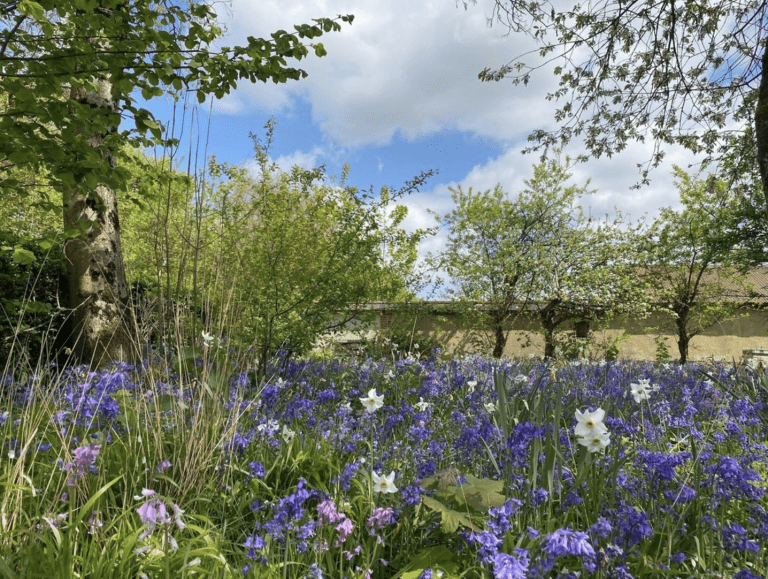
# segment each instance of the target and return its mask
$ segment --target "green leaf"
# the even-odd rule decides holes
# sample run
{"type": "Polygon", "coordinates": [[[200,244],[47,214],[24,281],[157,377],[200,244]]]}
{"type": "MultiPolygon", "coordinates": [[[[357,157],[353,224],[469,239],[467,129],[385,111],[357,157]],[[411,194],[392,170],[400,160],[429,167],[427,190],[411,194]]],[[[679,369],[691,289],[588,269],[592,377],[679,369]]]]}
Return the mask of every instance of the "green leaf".
{"type": "Polygon", "coordinates": [[[476,479],[476,483],[465,489],[466,483],[460,487],[466,493],[468,505],[477,511],[485,512],[490,508],[497,508],[503,505],[506,501],[506,497],[502,494],[503,484],[501,481],[493,481],[489,479],[476,479]]]}
{"type": "Polygon", "coordinates": [[[25,304],[24,307],[25,312],[33,314],[48,314],[51,310],[51,304],[47,303],[34,301],[30,301],[25,304]]]}
{"type": "Polygon", "coordinates": [[[453,533],[458,529],[459,525],[466,527],[474,531],[479,531],[478,527],[474,525],[468,516],[458,511],[453,510],[430,496],[421,496],[422,503],[433,511],[440,513],[441,517],[441,529],[446,533],[453,533]]]}
{"type": "Polygon", "coordinates": [[[30,265],[35,262],[35,255],[30,251],[20,247],[15,247],[12,258],[15,263],[23,265],[30,265]]]}
{"type": "Polygon", "coordinates": [[[16,579],[16,576],[10,568],[3,557],[0,557],[0,571],[5,579],[16,579]]]}
{"type": "Polygon", "coordinates": [[[456,574],[458,570],[458,565],[454,558],[456,553],[444,546],[434,546],[422,550],[415,554],[411,559],[392,579],[406,578],[413,579],[418,576],[426,569],[440,569],[452,576],[456,574]]]}
{"type": "Polygon", "coordinates": [[[18,11],[23,14],[31,17],[36,20],[40,20],[44,19],[44,9],[39,3],[32,0],[23,0],[17,4],[18,11]]]}

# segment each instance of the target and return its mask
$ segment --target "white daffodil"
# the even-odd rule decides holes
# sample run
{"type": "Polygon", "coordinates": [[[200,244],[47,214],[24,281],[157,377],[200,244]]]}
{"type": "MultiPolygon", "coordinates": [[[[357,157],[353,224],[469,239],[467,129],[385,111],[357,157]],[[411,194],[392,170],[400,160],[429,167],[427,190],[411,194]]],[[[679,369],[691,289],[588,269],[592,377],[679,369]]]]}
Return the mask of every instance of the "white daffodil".
{"type": "Polygon", "coordinates": [[[639,403],[650,398],[650,394],[658,390],[658,386],[650,384],[650,380],[646,379],[642,379],[637,383],[630,383],[630,393],[633,397],[636,403],[639,403]]]}
{"type": "Polygon", "coordinates": [[[376,472],[372,472],[373,488],[374,492],[389,493],[394,493],[398,490],[394,483],[395,473],[393,470],[389,475],[383,477],[378,475],[376,472]]]}
{"type": "Polygon", "coordinates": [[[423,397],[420,397],[420,401],[419,402],[414,404],[414,407],[421,412],[425,411],[430,407],[430,403],[425,401],[424,401],[423,397]]]}
{"type": "Polygon", "coordinates": [[[484,404],[484,407],[486,411],[490,413],[494,413],[497,409],[495,403],[493,402],[489,402],[484,404]]]}
{"type": "Polygon", "coordinates": [[[361,397],[360,400],[366,409],[367,413],[372,413],[383,406],[383,396],[377,395],[375,388],[369,390],[367,397],[361,397]]]}
{"type": "Polygon", "coordinates": [[[475,389],[477,385],[477,381],[475,380],[471,380],[467,382],[467,389],[469,393],[474,393],[475,389]]]}
{"type": "Polygon", "coordinates": [[[591,437],[594,435],[607,433],[607,428],[603,422],[605,415],[605,411],[599,408],[592,412],[587,411],[583,413],[576,409],[575,416],[578,422],[573,433],[578,437],[591,437]]]}
{"type": "Polygon", "coordinates": [[[602,433],[598,432],[592,435],[579,438],[578,443],[583,446],[587,447],[588,451],[592,453],[600,451],[607,447],[610,443],[610,435],[607,431],[602,433]]]}

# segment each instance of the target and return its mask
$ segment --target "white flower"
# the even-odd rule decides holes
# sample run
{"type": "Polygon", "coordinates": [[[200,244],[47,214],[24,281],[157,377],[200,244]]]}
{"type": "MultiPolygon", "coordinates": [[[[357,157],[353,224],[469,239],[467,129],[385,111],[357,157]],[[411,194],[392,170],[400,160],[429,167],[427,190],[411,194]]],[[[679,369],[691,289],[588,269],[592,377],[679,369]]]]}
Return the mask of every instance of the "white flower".
{"type": "Polygon", "coordinates": [[[420,396],[420,400],[418,403],[414,404],[414,407],[418,410],[422,412],[426,411],[429,407],[430,403],[424,401],[422,396],[421,398],[420,396]]]}
{"type": "Polygon", "coordinates": [[[296,433],[292,430],[283,425],[281,435],[283,440],[288,444],[292,441],[296,433]]]}
{"type": "Polygon", "coordinates": [[[604,434],[608,432],[607,428],[603,422],[605,415],[605,411],[599,408],[592,412],[587,411],[583,413],[576,409],[575,416],[578,422],[573,433],[578,437],[585,437],[590,438],[597,434],[604,434]]]}
{"type": "Polygon", "coordinates": [[[492,413],[496,411],[496,407],[495,403],[491,402],[489,402],[484,404],[484,407],[487,412],[492,413]]]}
{"type": "Polygon", "coordinates": [[[607,432],[597,432],[592,435],[579,438],[578,443],[586,447],[590,453],[593,453],[601,450],[608,446],[610,442],[610,434],[607,432]]]}
{"type": "Polygon", "coordinates": [[[472,380],[467,382],[468,392],[472,394],[475,390],[476,385],[477,387],[477,382],[476,380],[472,380]]]}
{"type": "Polygon", "coordinates": [[[212,346],[215,340],[215,337],[211,334],[207,333],[206,331],[202,331],[202,337],[204,345],[204,346],[208,347],[212,346]]]}
{"type": "Polygon", "coordinates": [[[376,472],[372,472],[373,486],[374,492],[390,493],[394,493],[398,490],[394,483],[395,472],[393,471],[384,477],[379,476],[376,472]]]}
{"type": "Polygon", "coordinates": [[[630,392],[636,403],[639,403],[650,398],[650,394],[658,390],[660,388],[656,385],[651,385],[649,379],[642,379],[637,383],[630,383],[630,392]]]}
{"type": "Polygon", "coordinates": [[[383,396],[377,395],[375,388],[369,390],[367,397],[361,397],[360,400],[365,407],[368,413],[372,413],[383,406],[383,396]]]}

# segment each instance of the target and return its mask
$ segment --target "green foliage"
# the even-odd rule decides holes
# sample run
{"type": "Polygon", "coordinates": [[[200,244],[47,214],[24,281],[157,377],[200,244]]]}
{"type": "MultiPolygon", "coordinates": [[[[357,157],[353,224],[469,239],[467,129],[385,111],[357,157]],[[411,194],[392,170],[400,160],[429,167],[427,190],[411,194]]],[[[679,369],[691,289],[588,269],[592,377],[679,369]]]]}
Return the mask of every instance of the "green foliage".
{"type": "Polygon", "coordinates": [[[367,320],[374,314],[365,307],[370,302],[399,300],[408,294],[407,281],[416,259],[419,241],[428,231],[405,232],[401,225],[407,214],[405,207],[395,205],[396,200],[419,184],[426,174],[393,195],[385,188],[376,196],[345,184],[346,168],[338,186],[325,178],[322,167],[306,171],[296,166],[287,174],[268,161],[273,126],[269,122],[264,145],[254,136],[260,173],[257,180],[247,170],[210,160],[206,174],[193,181],[167,169],[168,161],[155,163],[152,174],[169,173],[143,208],[130,206],[123,220],[126,263],[131,278],[147,286],[152,297],[148,316],[154,319],[146,331],[179,346],[181,351],[198,341],[201,329],[244,349],[253,347],[258,354],[260,373],[275,352],[308,353],[320,335],[343,327],[352,320],[367,320]],[[177,310],[186,303],[190,313],[175,321],[169,310],[177,310]]]}
{"type": "Polygon", "coordinates": [[[568,320],[604,320],[617,313],[642,313],[645,308],[629,267],[634,246],[632,228],[625,228],[620,216],[613,221],[598,222],[586,216],[577,202],[581,195],[589,193],[588,184],[580,186],[569,184],[571,162],[567,157],[564,164],[556,159],[545,160],[534,167],[534,175],[515,199],[508,198],[500,187],[480,193],[458,189],[453,191],[454,209],[441,219],[451,233],[446,248],[439,260],[456,287],[448,292],[465,304],[465,313],[487,337],[490,326],[494,357],[501,356],[509,331],[509,324],[522,314],[539,317],[547,345],[544,355],[551,358],[555,352],[555,329],[568,320]]]}
{"type": "Polygon", "coordinates": [[[676,185],[682,205],[681,209],[664,208],[650,228],[644,250],[645,272],[651,286],[651,298],[662,312],[668,314],[666,324],[678,338],[678,347],[681,361],[687,361],[689,341],[714,324],[738,317],[743,306],[750,301],[753,290],[747,282],[746,273],[754,257],[749,247],[741,243],[738,222],[743,213],[743,198],[730,194],[727,183],[711,175],[706,178],[692,177],[680,168],[675,166],[676,185]]]}
{"type": "MultiPolygon", "coordinates": [[[[539,48],[511,59],[495,70],[487,68],[478,75],[485,81],[508,79],[527,86],[535,72],[552,64],[558,85],[546,98],[560,101],[554,116],[556,128],[538,128],[528,138],[535,142],[533,149],[561,146],[570,141],[579,141],[586,156],[610,157],[623,151],[631,141],[655,141],[646,163],[641,164],[641,179],[646,183],[649,170],[663,162],[666,148],[674,143],[708,159],[732,152],[739,158],[756,157],[764,157],[768,146],[765,129],[767,86],[762,86],[764,46],[758,39],[765,36],[767,5],[753,0],[706,0],[682,3],[641,0],[628,5],[620,0],[557,6],[541,1],[495,0],[490,22],[497,21],[514,32],[530,35],[539,48]],[[747,123],[756,129],[750,138],[735,142],[731,138],[747,123]]],[[[761,161],[764,183],[768,165],[761,161]]],[[[753,197],[762,193],[754,188],[753,197]]]]}
{"type": "Polygon", "coordinates": [[[65,271],[63,250],[57,245],[45,250],[35,244],[29,249],[17,246],[14,252],[0,252],[0,336],[4,336],[0,344],[0,372],[11,362],[11,370],[20,365],[26,369],[33,368],[53,354],[46,349],[55,345],[55,337],[65,324],[69,312],[63,307],[67,304],[68,289],[64,276],[65,271]],[[16,259],[21,251],[25,259],[16,259]]]}
{"type": "MultiPolygon", "coordinates": [[[[9,95],[0,119],[0,192],[26,196],[26,190],[8,171],[13,167],[34,172],[46,171],[52,188],[61,192],[78,188],[87,194],[98,183],[114,190],[126,190],[130,179],[130,147],[143,147],[165,142],[162,125],[136,101],[139,93],[145,101],[181,90],[195,91],[201,103],[210,95],[220,98],[236,87],[239,80],[284,82],[306,77],[306,71],[288,66],[288,60],[303,60],[312,48],[317,56],[325,55],[324,47],[312,41],[325,33],[342,29],[339,21],[351,23],[353,16],[315,19],[313,24],[296,25],[293,34],[280,29],[268,39],[249,37],[246,46],[213,48],[222,33],[214,7],[204,2],[179,3],[149,0],[127,3],[111,1],[86,3],[79,0],[61,2],[25,0],[9,6],[2,14],[4,25],[0,30],[0,94],[9,95]],[[92,135],[103,135],[103,143],[94,144],[92,135]],[[88,125],[89,131],[73,130],[88,125]]],[[[47,208],[56,209],[55,202],[46,202],[47,208]]]]}

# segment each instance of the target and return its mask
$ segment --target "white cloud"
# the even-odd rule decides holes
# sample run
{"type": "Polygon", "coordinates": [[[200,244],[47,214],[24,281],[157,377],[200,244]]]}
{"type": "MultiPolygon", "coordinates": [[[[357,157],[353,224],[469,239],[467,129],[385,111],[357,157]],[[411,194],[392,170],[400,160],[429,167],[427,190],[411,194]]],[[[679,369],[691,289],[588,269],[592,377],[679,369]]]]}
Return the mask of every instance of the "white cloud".
{"type": "Polygon", "coordinates": [[[301,151],[295,151],[291,154],[278,157],[274,161],[283,171],[288,172],[296,165],[304,169],[312,169],[318,167],[320,163],[319,159],[325,157],[325,152],[321,146],[314,146],[309,152],[301,151]]]}
{"type": "Polygon", "coordinates": [[[248,35],[268,36],[271,31],[320,16],[352,13],[356,16],[352,25],[343,24],[341,32],[329,33],[320,38],[329,54],[320,60],[312,56],[298,64],[310,73],[307,79],[282,85],[243,85],[225,100],[220,110],[239,113],[255,106],[270,113],[290,111],[291,99],[299,94],[311,104],[314,119],[325,133],[343,146],[354,147],[370,144],[387,144],[398,131],[407,139],[415,139],[445,129],[455,129],[506,140],[523,137],[543,120],[551,118],[552,105],[541,97],[555,86],[555,78],[542,70],[534,87],[516,88],[509,82],[481,83],[476,76],[485,67],[504,63],[514,54],[525,50],[527,39],[504,37],[500,29],[486,27],[486,14],[491,6],[472,6],[468,11],[444,0],[417,2],[398,0],[384,3],[373,0],[310,1],[289,6],[276,0],[235,0],[229,26],[232,44],[248,35]]]}

